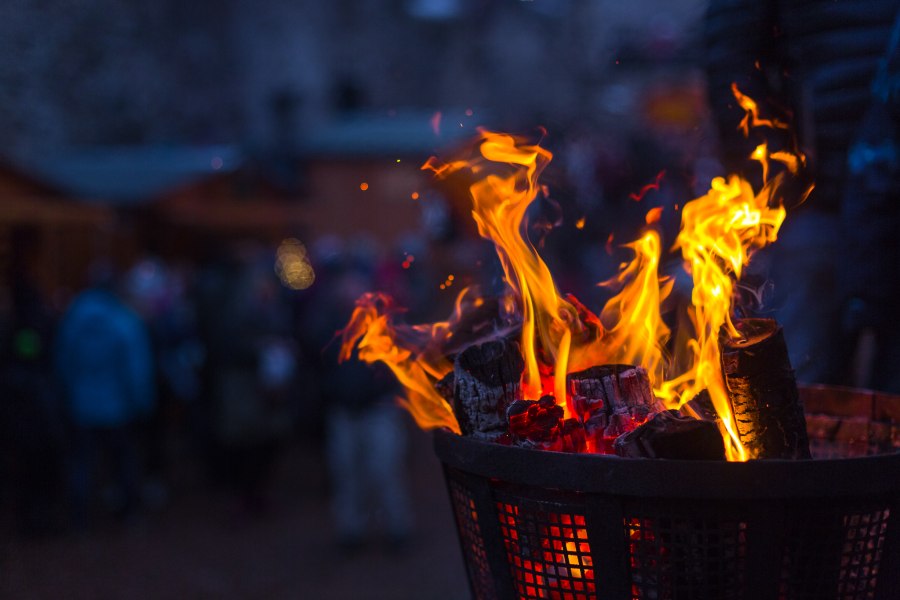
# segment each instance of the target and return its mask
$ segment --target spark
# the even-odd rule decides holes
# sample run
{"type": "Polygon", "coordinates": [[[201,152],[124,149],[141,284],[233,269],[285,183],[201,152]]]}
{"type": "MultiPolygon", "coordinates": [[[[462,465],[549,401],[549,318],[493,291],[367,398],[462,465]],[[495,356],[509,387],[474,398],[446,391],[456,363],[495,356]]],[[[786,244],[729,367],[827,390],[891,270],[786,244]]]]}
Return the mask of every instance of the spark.
{"type": "Polygon", "coordinates": [[[636,193],[629,194],[630,199],[637,202],[641,201],[648,192],[652,190],[659,190],[660,184],[665,175],[666,170],[661,170],[656,176],[654,182],[645,185],[636,193]]]}

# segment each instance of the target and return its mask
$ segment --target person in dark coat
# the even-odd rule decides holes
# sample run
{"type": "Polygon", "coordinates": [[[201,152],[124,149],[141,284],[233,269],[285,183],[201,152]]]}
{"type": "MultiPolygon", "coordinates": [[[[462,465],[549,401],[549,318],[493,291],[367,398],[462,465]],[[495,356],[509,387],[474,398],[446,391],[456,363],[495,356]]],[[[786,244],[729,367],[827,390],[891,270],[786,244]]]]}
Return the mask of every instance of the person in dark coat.
{"type": "Polygon", "coordinates": [[[318,309],[313,312],[315,319],[324,325],[329,341],[322,354],[320,392],[326,405],[326,449],[332,489],[331,501],[333,518],[340,548],[347,552],[356,551],[365,543],[371,518],[377,514],[390,551],[399,551],[405,547],[412,530],[411,503],[407,487],[405,462],[407,435],[401,408],[396,403],[403,390],[391,371],[381,363],[367,364],[354,357],[341,363],[338,359],[340,342],[335,333],[347,324],[356,300],[363,292],[376,288],[373,265],[346,263],[323,274],[325,289],[318,309]]]}
{"type": "Polygon", "coordinates": [[[746,159],[764,137],[774,146],[789,144],[787,137],[795,135],[816,186],[805,204],[790,208],[779,241],[768,252],[776,291],[772,306],[784,328],[798,380],[805,382],[872,384],[890,388],[888,382],[853,378],[853,356],[862,323],[857,313],[872,314],[872,306],[861,310],[852,288],[887,290],[898,280],[884,259],[885,254],[896,257],[900,236],[881,240],[881,245],[869,236],[874,217],[886,220],[878,226],[896,230],[900,224],[895,197],[860,212],[865,214],[853,227],[846,222],[847,213],[858,213],[865,202],[858,190],[848,190],[850,150],[860,134],[863,118],[871,106],[877,69],[888,51],[890,35],[900,6],[899,0],[794,0],[711,0],[706,19],[707,69],[711,107],[722,136],[722,157],[728,171],[742,173],[750,180],[758,179],[759,167],[746,159]],[[744,114],[732,96],[732,81],[770,114],[790,124],[790,130],[756,129],[746,138],[737,126],[744,114]],[[881,275],[851,286],[849,280],[862,264],[883,264],[881,275]]]}

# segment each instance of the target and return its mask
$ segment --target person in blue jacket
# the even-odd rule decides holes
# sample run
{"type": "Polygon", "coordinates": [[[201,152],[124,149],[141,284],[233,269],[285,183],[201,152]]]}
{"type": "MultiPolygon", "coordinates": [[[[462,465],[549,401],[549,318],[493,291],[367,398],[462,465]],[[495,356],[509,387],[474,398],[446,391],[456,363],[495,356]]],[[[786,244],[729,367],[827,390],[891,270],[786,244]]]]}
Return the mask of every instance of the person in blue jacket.
{"type": "Polygon", "coordinates": [[[150,340],[144,324],[114,293],[111,275],[99,276],[97,283],[76,297],[68,309],[60,325],[56,350],[56,365],[68,404],[75,432],[72,477],[72,496],[76,528],[85,526],[97,468],[104,458],[110,463],[118,494],[117,510],[125,518],[135,513],[139,503],[140,468],[131,429],[137,421],[149,415],[155,407],[154,370],[150,340]]]}

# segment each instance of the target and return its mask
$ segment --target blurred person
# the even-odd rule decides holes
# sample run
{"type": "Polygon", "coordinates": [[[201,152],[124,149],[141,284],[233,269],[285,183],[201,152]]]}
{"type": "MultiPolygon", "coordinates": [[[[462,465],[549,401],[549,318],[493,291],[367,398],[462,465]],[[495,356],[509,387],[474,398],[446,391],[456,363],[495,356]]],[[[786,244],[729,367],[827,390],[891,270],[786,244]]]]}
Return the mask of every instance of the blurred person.
{"type": "Polygon", "coordinates": [[[298,355],[291,334],[291,314],[269,259],[255,246],[245,245],[239,249],[236,277],[228,284],[220,303],[215,370],[212,374],[214,393],[213,427],[217,442],[223,454],[222,474],[239,496],[239,516],[259,516],[268,508],[267,485],[287,437],[291,432],[295,415],[294,393],[298,368],[298,355]]]}
{"type": "Polygon", "coordinates": [[[142,486],[143,501],[149,507],[161,508],[168,500],[168,487],[166,482],[168,463],[165,451],[166,436],[171,432],[175,415],[182,414],[198,399],[200,384],[199,369],[203,359],[203,349],[197,335],[193,308],[186,300],[184,284],[177,271],[159,259],[146,257],[134,265],[126,274],[125,285],[127,300],[147,325],[153,350],[158,408],[140,425],[144,444],[145,481],[142,486]]]}
{"type": "Polygon", "coordinates": [[[96,264],[92,269],[93,285],[75,298],[62,319],[56,345],[56,366],[65,393],[75,430],[72,487],[75,527],[86,527],[94,481],[103,458],[110,463],[118,497],[116,512],[127,520],[135,515],[140,503],[141,468],[134,436],[135,424],[155,409],[154,367],[148,331],[139,318],[120,298],[114,290],[112,268],[107,264],[96,264]]]}
{"type": "MultiPolygon", "coordinates": [[[[760,257],[768,255],[775,288],[775,315],[782,324],[799,381],[839,384],[852,383],[852,358],[861,323],[891,323],[888,346],[898,344],[895,320],[854,295],[850,282],[860,268],[872,275],[871,265],[881,265],[874,276],[858,282],[854,288],[894,298],[897,292],[898,215],[896,197],[865,214],[860,227],[846,225],[841,213],[856,212],[864,198],[857,189],[848,192],[848,155],[872,102],[872,87],[878,63],[885,58],[892,26],[900,8],[899,0],[813,1],[800,3],[781,0],[711,0],[706,19],[708,83],[713,114],[721,131],[723,159],[729,173],[747,171],[749,180],[759,179],[759,167],[747,158],[763,138],[769,138],[770,148],[792,143],[783,130],[754,128],[747,140],[737,127],[744,115],[732,96],[731,86],[734,81],[742,93],[754,98],[766,114],[789,122],[807,159],[815,187],[806,203],[790,210],[777,242],[760,257]],[[874,229],[890,230],[890,235],[871,238],[874,229]]],[[[896,390],[897,382],[880,381],[861,382],[896,390]]],[[[900,372],[895,359],[894,367],[881,367],[900,372]]]]}
{"type": "Polygon", "coordinates": [[[335,274],[329,284],[330,307],[323,306],[318,316],[332,325],[332,343],[325,354],[324,375],[321,390],[327,409],[326,446],[332,489],[332,512],[338,537],[339,548],[348,553],[358,551],[364,543],[372,510],[383,521],[389,550],[400,551],[405,547],[411,531],[411,506],[405,480],[405,453],[407,440],[401,410],[395,401],[401,391],[394,375],[383,364],[365,364],[355,358],[339,363],[337,357],[339,344],[333,339],[336,332],[345,325],[353,309],[355,301],[361,294],[376,287],[372,275],[374,267],[358,260],[345,263],[335,274]]]}

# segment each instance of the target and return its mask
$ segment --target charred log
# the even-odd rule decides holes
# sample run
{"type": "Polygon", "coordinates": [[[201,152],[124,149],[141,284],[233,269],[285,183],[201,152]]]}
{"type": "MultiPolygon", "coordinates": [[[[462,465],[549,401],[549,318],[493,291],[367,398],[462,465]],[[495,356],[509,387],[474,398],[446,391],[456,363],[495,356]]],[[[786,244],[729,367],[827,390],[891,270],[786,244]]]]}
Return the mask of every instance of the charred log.
{"type": "Polygon", "coordinates": [[[628,365],[602,365],[571,374],[567,377],[574,412],[584,425],[590,451],[611,452],[613,440],[618,436],[637,427],[661,408],[653,395],[646,370],[641,367],[628,365]]]}
{"type": "Polygon", "coordinates": [[[454,371],[449,371],[446,375],[435,383],[435,390],[452,406],[454,405],[455,387],[455,383],[456,379],[454,371]]]}
{"type": "Polygon", "coordinates": [[[708,392],[705,388],[693,398],[681,407],[681,412],[686,416],[695,418],[706,421],[718,421],[718,415],[708,392]]]}
{"type": "Polygon", "coordinates": [[[637,458],[654,458],[696,460],[726,460],[723,439],[715,422],[700,420],[684,416],[675,410],[666,410],[656,414],[649,421],[615,439],[614,450],[619,456],[637,458]]]}
{"type": "Polygon", "coordinates": [[[781,326],[771,319],[748,319],[737,320],[735,324],[742,337],[738,339],[722,339],[722,365],[724,378],[734,414],[737,434],[752,458],[773,458],[796,459],[811,458],[805,419],[781,326]]]}
{"type": "Polygon", "coordinates": [[[520,398],[520,378],[524,365],[517,343],[506,340],[497,340],[470,346],[456,357],[453,374],[453,409],[463,434],[484,438],[493,438],[502,434],[507,429],[507,410],[511,403],[520,398]]]}
{"type": "Polygon", "coordinates": [[[442,353],[446,356],[453,357],[471,345],[499,338],[505,331],[507,339],[518,339],[520,332],[520,326],[513,325],[501,310],[499,298],[494,297],[486,297],[479,303],[469,307],[463,312],[459,320],[453,325],[452,333],[445,341],[441,348],[442,353]]]}

